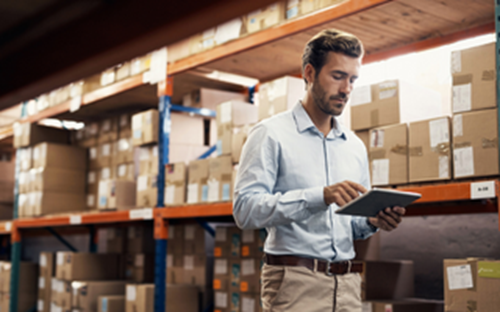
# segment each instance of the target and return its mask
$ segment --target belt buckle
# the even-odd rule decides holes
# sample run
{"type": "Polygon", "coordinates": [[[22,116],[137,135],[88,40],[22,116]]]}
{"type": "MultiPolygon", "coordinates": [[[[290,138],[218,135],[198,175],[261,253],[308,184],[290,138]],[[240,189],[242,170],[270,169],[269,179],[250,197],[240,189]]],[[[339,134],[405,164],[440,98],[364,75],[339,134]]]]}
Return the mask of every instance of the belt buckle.
{"type": "Polygon", "coordinates": [[[331,264],[334,262],[332,261],[327,260],[325,273],[327,276],[331,276],[335,275],[331,272],[331,264]]]}

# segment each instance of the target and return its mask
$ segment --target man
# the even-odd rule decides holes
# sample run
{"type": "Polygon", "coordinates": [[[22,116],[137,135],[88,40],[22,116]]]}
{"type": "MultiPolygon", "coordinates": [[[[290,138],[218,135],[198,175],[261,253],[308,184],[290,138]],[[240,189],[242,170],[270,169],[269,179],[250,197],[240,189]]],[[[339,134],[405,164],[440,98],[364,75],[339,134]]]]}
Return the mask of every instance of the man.
{"type": "Polygon", "coordinates": [[[360,139],[352,132],[342,127],[335,117],[342,113],[359,73],[363,51],[362,43],[355,36],[336,30],[324,30],[308,41],[304,51],[302,68],[306,86],[306,97],[290,111],[276,115],[256,125],[251,132],[243,149],[235,192],[233,213],[238,226],[245,229],[268,228],[268,237],[265,243],[265,263],[262,273],[262,302],[264,311],[308,311],[337,311],[348,312],[361,311],[360,288],[362,266],[349,261],[354,258],[353,239],[366,239],[379,229],[390,231],[397,227],[406,211],[401,207],[387,208],[375,218],[345,216],[335,214],[335,210],[356,198],[370,188],[369,168],[366,149],[360,139]]]}

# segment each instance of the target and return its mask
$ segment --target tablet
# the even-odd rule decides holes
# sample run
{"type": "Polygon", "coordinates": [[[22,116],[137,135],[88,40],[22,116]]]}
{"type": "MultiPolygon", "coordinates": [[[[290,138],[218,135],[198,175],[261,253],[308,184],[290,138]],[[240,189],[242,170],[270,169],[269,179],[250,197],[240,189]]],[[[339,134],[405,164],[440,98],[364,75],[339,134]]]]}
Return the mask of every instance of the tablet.
{"type": "Polygon", "coordinates": [[[388,207],[398,206],[405,207],[421,197],[421,194],[417,193],[383,189],[372,189],[344,206],[335,211],[336,213],[341,214],[360,216],[375,217],[378,213],[380,211],[388,207]]]}

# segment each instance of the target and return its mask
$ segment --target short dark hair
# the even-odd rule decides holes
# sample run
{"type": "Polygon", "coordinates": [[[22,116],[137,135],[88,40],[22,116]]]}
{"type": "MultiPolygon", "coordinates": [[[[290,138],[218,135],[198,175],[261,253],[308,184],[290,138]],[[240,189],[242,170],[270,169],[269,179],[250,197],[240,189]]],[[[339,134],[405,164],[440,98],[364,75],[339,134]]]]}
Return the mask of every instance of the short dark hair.
{"type": "Polygon", "coordinates": [[[363,46],[360,40],[354,35],[335,29],[326,29],[316,35],[306,44],[302,58],[302,69],[303,73],[307,64],[311,64],[315,70],[317,76],[318,75],[325,63],[329,52],[335,52],[345,54],[345,55],[357,58],[362,56],[364,52],[363,46]]]}

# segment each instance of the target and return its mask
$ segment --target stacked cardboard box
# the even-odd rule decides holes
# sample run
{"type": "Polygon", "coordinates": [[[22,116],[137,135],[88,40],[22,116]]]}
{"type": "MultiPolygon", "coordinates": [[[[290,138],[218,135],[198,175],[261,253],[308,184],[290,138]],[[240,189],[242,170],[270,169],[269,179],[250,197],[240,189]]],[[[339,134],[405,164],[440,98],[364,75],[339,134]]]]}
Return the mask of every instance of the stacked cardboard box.
{"type": "Polygon", "coordinates": [[[164,202],[165,206],[174,205],[181,205],[185,203],[186,197],[186,187],[187,171],[186,164],[183,162],[177,163],[169,164],[165,166],[165,181],[164,202]]]}
{"type": "MultiPolygon", "coordinates": [[[[18,291],[18,312],[27,311],[37,307],[37,284],[38,268],[35,263],[21,262],[19,270],[18,291]]],[[[11,262],[0,261],[0,311],[9,311],[10,299],[11,273],[11,262]]]]}
{"type": "Polygon", "coordinates": [[[209,159],[202,159],[189,162],[188,172],[187,195],[187,204],[202,203],[208,201],[208,185],[209,163],[209,159]]]}
{"type": "Polygon", "coordinates": [[[12,216],[14,197],[14,184],[15,178],[14,174],[15,164],[15,159],[12,153],[0,153],[0,172],[3,172],[0,176],[0,220],[11,220],[13,216],[12,216]]]}
{"type": "MultiPolygon", "coordinates": [[[[154,284],[127,284],[126,287],[125,306],[125,310],[105,310],[108,312],[154,312],[154,298],[155,288],[154,284]]],[[[173,285],[167,284],[166,295],[166,311],[198,312],[199,308],[198,291],[196,287],[187,285],[173,285]]],[[[115,298],[115,302],[121,299],[115,298]]]]}
{"type": "Polygon", "coordinates": [[[127,238],[124,250],[124,270],[125,274],[124,276],[127,281],[137,283],[149,283],[154,281],[154,243],[152,229],[151,227],[139,226],[127,227],[127,238]]]}
{"type": "Polygon", "coordinates": [[[207,182],[208,186],[208,190],[207,201],[211,202],[228,201],[232,199],[233,187],[233,181],[234,171],[232,163],[232,157],[228,155],[226,156],[222,156],[215,158],[211,158],[209,161],[208,180],[207,182]]]}
{"type": "Polygon", "coordinates": [[[38,292],[38,296],[37,311],[46,312],[50,312],[51,300],[52,280],[55,274],[55,254],[50,252],[41,252],[39,259],[39,275],[38,292]]]}
{"type": "Polygon", "coordinates": [[[46,142],[65,144],[69,144],[69,133],[68,131],[50,127],[40,126],[35,124],[27,123],[17,123],[13,125],[14,131],[14,142],[13,144],[15,148],[26,147],[33,146],[39,143],[46,142]]]}
{"type": "Polygon", "coordinates": [[[289,110],[299,103],[303,98],[305,94],[305,83],[303,79],[289,76],[285,76],[260,85],[259,90],[259,97],[258,120],[260,121],[282,112],[289,110]]]}
{"type": "Polygon", "coordinates": [[[265,8],[252,12],[245,16],[246,29],[248,33],[256,32],[270,27],[280,23],[285,19],[285,2],[278,2],[265,8]]]}

